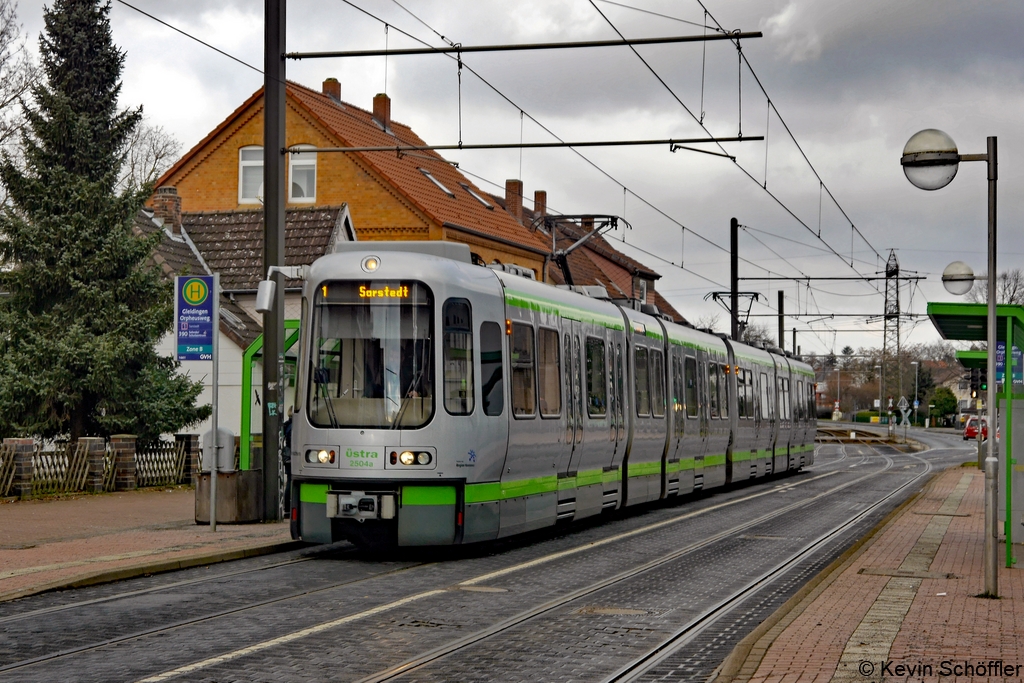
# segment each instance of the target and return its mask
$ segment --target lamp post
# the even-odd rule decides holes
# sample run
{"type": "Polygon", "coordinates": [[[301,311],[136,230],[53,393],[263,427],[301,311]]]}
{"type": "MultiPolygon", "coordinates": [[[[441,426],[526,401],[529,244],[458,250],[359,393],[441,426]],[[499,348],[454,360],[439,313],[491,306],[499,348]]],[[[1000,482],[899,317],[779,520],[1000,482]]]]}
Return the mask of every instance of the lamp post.
{"type": "Polygon", "coordinates": [[[919,361],[912,361],[911,365],[915,366],[915,396],[913,404],[914,408],[914,417],[913,421],[916,426],[918,405],[919,377],[919,361]]]}
{"type": "MultiPolygon", "coordinates": [[[[907,179],[918,188],[926,190],[939,190],[954,179],[961,161],[987,161],[988,197],[988,240],[987,369],[989,380],[987,395],[989,422],[998,423],[995,416],[997,411],[995,374],[997,337],[996,264],[997,139],[994,135],[987,138],[987,149],[985,154],[959,154],[956,144],[946,133],[935,129],[925,129],[912,136],[906,144],[901,161],[907,179]]],[[[985,543],[984,554],[985,594],[995,598],[998,594],[997,553],[996,484],[998,465],[995,450],[995,439],[989,439],[987,456],[984,463],[985,485],[985,543]]],[[[944,287],[953,294],[965,294],[973,284],[973,274],[967,265],[956,261],[943,272],[944,287]]],[[[1007,553],[1009,559],[1011,543],[1008,532],[1007,553]]]]}

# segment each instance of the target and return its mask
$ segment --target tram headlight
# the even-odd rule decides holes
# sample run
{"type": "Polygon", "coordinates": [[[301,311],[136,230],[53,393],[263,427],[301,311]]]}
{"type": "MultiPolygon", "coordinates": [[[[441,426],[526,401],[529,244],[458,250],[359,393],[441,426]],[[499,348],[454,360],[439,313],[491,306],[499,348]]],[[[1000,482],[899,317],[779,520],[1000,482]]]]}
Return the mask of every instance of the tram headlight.
{"type": "Polygon", "coordinates": [[[329,462],[331,458],[330,457],[330,453],[326,449],[322,449],[318,451],[317,456],[318,461],[325,464],[329,462]]]}
{"type": "Polygon", "coordinates": [[[417,464],[422,465],[429,465],[432,459],[431,453],[426,452],[421,452],[416,455],[416,460],[417,464]]]}
{"type": "Polygon", "coordinates": [[[413,452],[409,451],[403,451],[399,457],[399,461],[404,465],[411,465],[415,464],[416,460],[416,456],[413,452]]]}

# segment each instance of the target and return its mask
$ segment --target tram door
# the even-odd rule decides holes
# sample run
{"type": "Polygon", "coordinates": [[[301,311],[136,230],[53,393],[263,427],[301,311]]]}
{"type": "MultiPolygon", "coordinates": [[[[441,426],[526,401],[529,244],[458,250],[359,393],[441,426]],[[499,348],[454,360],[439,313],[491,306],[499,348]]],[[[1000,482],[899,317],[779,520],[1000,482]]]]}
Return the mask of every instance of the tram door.
{"type": "Polygon", "coordinates": [[[568,473],[575,473],[581,460],[584,440],[584,431],[583,380],[581,342],[581,324],[576,321],[567,321],[569,330],[565,335],[564,351],[566,364],[565,379],[566,388],[565,397],[567,408],[566,435],[566,444],[571,446],[572,451],[567,470],[568,473]]]}

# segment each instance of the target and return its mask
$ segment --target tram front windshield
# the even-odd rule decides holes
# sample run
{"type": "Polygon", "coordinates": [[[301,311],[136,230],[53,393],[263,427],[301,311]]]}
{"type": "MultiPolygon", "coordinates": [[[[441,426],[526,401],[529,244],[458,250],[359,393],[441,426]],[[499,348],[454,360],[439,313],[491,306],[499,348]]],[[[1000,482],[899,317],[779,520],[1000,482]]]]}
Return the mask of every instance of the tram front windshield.
{"type": "Polygon", "coordinates": [[[429,288],[417,281],[375,280],[331,282],[321,285],[314,296],[311,364],[307,410],[313,426],[333,428],[415,428],[426,424],[433,415],[433,299],[429,288]]]}

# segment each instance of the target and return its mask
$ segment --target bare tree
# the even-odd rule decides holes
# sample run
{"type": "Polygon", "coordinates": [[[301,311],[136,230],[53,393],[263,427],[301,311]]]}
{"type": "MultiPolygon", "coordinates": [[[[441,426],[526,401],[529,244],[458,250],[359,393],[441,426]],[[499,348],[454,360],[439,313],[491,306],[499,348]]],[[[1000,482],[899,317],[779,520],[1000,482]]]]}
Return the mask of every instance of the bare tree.
{"type": "Polygon", "coordinates": [[[22,33],[21,25],[17,23],[17,2],[13,0],[0,0],[0,148],[7,148],[21,129],[24,121],[21,103],[37,77],[37,70],[25,46],[25,37],[22,33]]]}
{"type": "Polygon", "coordinates": [[[720,314],[704,314],[699,317],[694,324],[697,329],[708,329],[715,331],[720,321],[720,314]]]}
{"type": "Polygon", "coordinates": [[[181,146],[180,142],[160,126],[150,125],[144,118],[129,140],[127,152],[119,181],[119,188],[141,187],[158,179],[177,159],[180,153],[181,146]]]}
{"type": "Polygon", "coordinates": [[[757,346],[764,342],[771,346],[775,346],[775,339],[772,335],[769,326],[755,323],[746,326],[743,330],[741,337],[741,341],[745,343],[757,346]]]}
{"type": "MultiPolygon", "coordinates": [[[[1001,304],[1024,304],[1024,273],[1019,267],[1000,274],[997,279],[996,290],[997,302],[1001,304]]],[[[987,303],[988,289],[986,280],[980,280],[975,282],[974,286],[966,296],[968,300],[977,303],[987,303]]]]}

